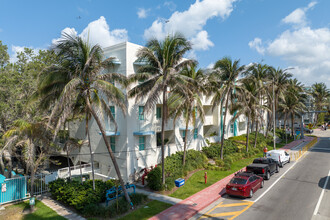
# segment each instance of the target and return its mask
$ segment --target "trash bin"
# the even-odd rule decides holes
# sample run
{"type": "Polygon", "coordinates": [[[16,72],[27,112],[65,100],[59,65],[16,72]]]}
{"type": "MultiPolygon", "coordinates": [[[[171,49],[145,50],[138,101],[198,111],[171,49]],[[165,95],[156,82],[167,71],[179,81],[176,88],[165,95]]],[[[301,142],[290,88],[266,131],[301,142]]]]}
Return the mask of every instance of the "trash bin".
{"type": "Polygon", "coordinates": [[[185,179],[181,178],[179,178],[175,180],[175,184],[177,187],[181,187],[182,186],[185,184],[185,179]]]}

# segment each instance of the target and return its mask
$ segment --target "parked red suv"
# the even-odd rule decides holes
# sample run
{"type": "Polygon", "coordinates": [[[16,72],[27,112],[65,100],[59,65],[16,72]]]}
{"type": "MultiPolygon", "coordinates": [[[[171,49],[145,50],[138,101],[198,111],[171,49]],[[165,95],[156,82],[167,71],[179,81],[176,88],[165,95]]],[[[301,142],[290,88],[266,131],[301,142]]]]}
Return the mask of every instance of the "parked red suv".
{"type": "Polygon", "coordinates": [[[256,191],[260,188],[263,188],[264,184],[264,182],[263,178],[252,173],[248,172],[241,172],[236,174],[226,186],[226,193],[229,195],[236,196],[247,197],[251,198],[256,191]]]}

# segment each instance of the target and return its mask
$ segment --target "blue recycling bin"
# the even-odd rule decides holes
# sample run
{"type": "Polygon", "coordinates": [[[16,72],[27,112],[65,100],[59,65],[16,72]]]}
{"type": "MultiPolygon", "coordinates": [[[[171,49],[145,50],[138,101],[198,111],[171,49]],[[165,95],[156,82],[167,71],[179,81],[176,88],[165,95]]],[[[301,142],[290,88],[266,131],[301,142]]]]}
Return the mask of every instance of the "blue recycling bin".
{"type": "Polygon", "coordinates": [[[175,180],[175,184],[177,187],[181,187],[182,186],[185,184],[185,179],[181,178],[179,178],[175,180]]]}

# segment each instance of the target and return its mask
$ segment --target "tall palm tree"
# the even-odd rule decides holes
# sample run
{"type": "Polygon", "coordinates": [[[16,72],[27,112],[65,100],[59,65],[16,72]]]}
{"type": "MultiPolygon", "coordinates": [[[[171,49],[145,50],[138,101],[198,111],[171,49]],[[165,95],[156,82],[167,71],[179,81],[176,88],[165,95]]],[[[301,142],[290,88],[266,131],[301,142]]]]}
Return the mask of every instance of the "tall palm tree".
{"type": "MultiPolygon", "coordinates": [[[[260,103],[259,103],[261,106],[263,101],[262,97],[264,97],[267,93],[266,94],[267,89],[266,85],[268,82],[267,77],[270,70],[270,69],[269,65],[257,63],[259,64],[254,64],[250,66],[244,74],[245,75],[251,80],[253,80],[256,85],[258,92],[257,96],[260,103]]],[[[257,143],[257,136],[259,132],[259,122],[261,118],[262,117],[256,117],[255,120],[255,126],[256,124],[255,133],[255,140],[254,147],[256,147],[257,143]]],[[[256,109],[256,115],[260,115],[260,109],[256,109]]]]}
{"type": "Polygon", "coordinates": [[[239,82],[238,77],[241,75],[245,68],[245,66],[240,66],[239,60],[232,61],[232,59],[228,57],[224,57],[223,59],[217,61],[214,66],[214,72],[210,75],[209,80],[209,87],[210,91],[214,94],[212,101],[213,108],[220,105],[220,118],[222,119],[223,113],[224,115],[223,126],[220,133],[221,135],[221,147],[220,158],[223,159],[223,151],[224,137],[226,125],[226,117],[229,105],[233,104],[234,92],[239,86],[239,82]],[[225,112],[222,111],[223,105],[225,103],[225,112]]]}
{"type": "Polygon", "coordinates": [[[183,116],[185,123],[185,128],[184,147],[183,162],[183,166],[185,165],[186,155],[188,127],[190,122],[195,126],[197,114],[202,123],[204,122],[204,114],[203,105],[200,97],[203,91],[203,87],[205,76],[202,70],[200,69],[196,71],[196,64],[193,64],[188,67],[183,68],[183,69],[180,73],[181,79],[183,83],[179,83],[173,87],[171,94],[168,100],[169,110],[169,117],[173,116],[173,125],[175,125],[176,120],[181,116],[183,116]]]}
{"type": "MultiPolygon", "coordinates": [[[[324,108],[323,107],[327,105],[327,99],[330,98],[330,92],[325,83],[315,83],[312,85],[312,89],[311,94],[314,99],[314,103],[315,103],[316,110],[320,111],[324,108]]],[[[318,113],[316,119],[317,122],[318,117],[318,113]]]]}
{"type": "Polygon", "coordinates": [[[160,102],[162,103],[162,115],[161,136],[162,142],[161,146],[162,168],[162,184],[165,184],[164,144],[165,124],[168,118],[167,93],[168,89],[176,85],[178,72],[184,67],[194,62],[194,61],[187,59],[183,59],[184,54],[191,49],[191,44],[185,37],[177,33],[172,36],[167,36],[163,41],[159,41],[156,39],[152,39],[147,42],[146,47],[141,48],[136,55],[139,59],[147,61],[147,64],[139,69],[137,73],[130,78],[130,82],[140,81],[141,83],[133,88],[128,92],[128,97],[131,98],[136,97],[136,102],[139,102],[143,98],[148,97],[144,107],[144,111],[149,112],[153,110],[155,105],[160,102]]]}
{"type": "MultiPolygon", "coordinates": [[[[110,73],[101,74],[102,70],[110,66],[111,62],[111,58],[107,59],[103,61],[103,51],[99,45],[92,46],[81,38],[73,34],[64,34],[61,39],[52,47],[61,59],[59,64],[53,66],[45,71],[41,77],[41,82],[38,89],[38,96],[46,101],[59,95],[55,103],[50,117],[50,121],[55,120],[56,124],[55,135],[56,135],[60,127],[72,114],[75,110],[77,106],[81,106],[81,111],[85,112],[86,131],[89,138],[89,132],[88,123],[92,116],[95,120],[100,130],[114,167],[128,203],[132,205],[126,189],[115,157],[105,133],[105,131],[100,119],[100,115],[103,119],[104,114],[114,122],[115,121],[110,109],[108,103],[113,103],[121,109],[125,115],[126,111],[126,99],[124,93],[111,82],[115,81],[121,84],[125,84],[126,78],[122,74],[110,73]]],[[[90,152],[92,157],[92,150],[90,145],[90,152]]]]}
{"type": "Polygon", "coordinates": [[[246,152],[248,152],[249,148],[249,142],[250,126],[251,120],[253,120],[257,117],[256,114],[257,113],[256,109],[259,108],[258,91],[255,82],[251,80],[248,79],[242,80],[242,84],[236,91],[237,93],[238,101],[233,104],[231,110],[232,113],[237,112],[231,120],[233,122],[238,119],[241,115],[245,116],[247,121],[246,138],[246,152]]]}
{"type": "Polygon", "coordinates": [[[272,67],[270,67],[269,75],[268,77],[271,82],[272,80],[274,85],[275,101],[275,115],[278,109],[279,103],[280,98],[282,101],[284,98],[285,91],[286,91],[289,84],[289,80],[292,76],[292,74],[288,72],[288,69],[283,69],[285,70],[278,68],[276,69],[272,67]]]}
{"type": "Polygon", "coordinates": [[[301,115],[303,110],[304,111],[306,107],[304,103],[305,103],[306,96],[303,92],[303,85],[296,79],[290,79],[289,82],[289,86],[286,93],[285,92],[285,97],[281,104],[280,105],[281,107],[287,109],[287,113],[291,115],[291,135],[294,136],[294,122],[295,116],[296,114],[301,115]]]}

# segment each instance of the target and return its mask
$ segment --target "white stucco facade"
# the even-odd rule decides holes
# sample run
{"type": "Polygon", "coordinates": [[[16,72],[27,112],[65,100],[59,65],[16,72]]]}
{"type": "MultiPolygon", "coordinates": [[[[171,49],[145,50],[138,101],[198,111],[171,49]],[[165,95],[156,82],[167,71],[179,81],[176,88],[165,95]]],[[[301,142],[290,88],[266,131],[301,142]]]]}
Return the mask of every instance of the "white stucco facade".
{"type": "MultiPolygon", "coordinates": [[[[128,99],[127,104],[127,113],[125,117],[119,107],[113,106],[116,121],[118,125],[118,129],[116,134],[113,123],[108,119],[103,119],[103,123],[109,139],[114,147],[114,152],[124,181],[132,181],[134,178],[134,173],[146,167],[154,166],[161,162],[161,149],[156,140],[160,138],[161,124],[161,119],[157,113],[157,108],[161,109],[162,103],[157,104],[152,112],[145,112],[143,116],[139,115],[145,102],[136,103],[134,99],[128,99]]],[[[212,111],[211,98],[202,97],[205,115],[205,120],[203,124],[198,119],[194,127],[191,123],[189,126],[187,149],[201,150],[206,144],[206,137],[212,142],[219,140],[219,129],[221,122],[219,115],[219,106],[212,111]],[[209,137],[212,132],[216,136],[209,137]]],[[[117,57],[117,64],[110,71],[128,76],[135,74],[140,65],[137,62],[136,51],[143,46],[125,42],[104,49],[105,57],[117,57]]],[[[98,163],[101,174],[116,178],[116,174],[112,163],[96,122],[92,119],[89,123],[91,140],[91,144],[94,154],[94,161],[98,163]]],[[[182,119],[177,120],[174,128],[171,118],[165,127],[165,157],[183,149],[183,136],[185,124],[182,119]]],[[[228,112],[226,123],[226,129],[225,138],[246,133],[246,124],[244,115],[240,117],[234,127],[234,123],[229,123],[232,117],[228,112]]],[[[86,139],[85,130],[85,121],[70,123],[70,135],[75,138],[86,139]]],[[[74,163],[78,163],[79,160],[90,163],[89,146],[83,146],[80,151],[78,156],[73,157],[74,163]]],[[[122,90],[126,93],[130,88],[122,90]]],[[[110,107],[113,104],[109,103],[110,107]]]]}

